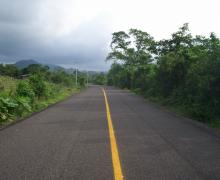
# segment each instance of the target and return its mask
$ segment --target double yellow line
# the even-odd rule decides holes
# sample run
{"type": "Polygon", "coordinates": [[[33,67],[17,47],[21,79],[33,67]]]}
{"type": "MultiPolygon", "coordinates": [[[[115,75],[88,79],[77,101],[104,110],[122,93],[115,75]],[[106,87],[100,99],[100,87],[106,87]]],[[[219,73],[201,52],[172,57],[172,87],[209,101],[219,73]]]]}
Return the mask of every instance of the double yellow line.
{"type": "Polygon", "coordinates": [[[114,174],[114,179],[117,180],[123,180],[122,168],[121,167],[119,155],[118,150],[116,139],[112,122],[111,116],[110,109],[106,93],[103,87],[102,89],[105,101],[106,111],[108,124],[109,132],[110,141],[111,149],[112,159],[114,174]]]}

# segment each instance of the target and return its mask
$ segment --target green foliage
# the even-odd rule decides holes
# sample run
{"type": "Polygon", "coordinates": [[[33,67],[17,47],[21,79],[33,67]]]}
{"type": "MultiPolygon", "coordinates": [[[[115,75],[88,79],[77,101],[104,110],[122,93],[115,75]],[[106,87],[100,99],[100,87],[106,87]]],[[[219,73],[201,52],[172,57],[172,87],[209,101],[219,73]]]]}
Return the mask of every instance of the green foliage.
{"type": "Polygon", "coordinates": [[[9,64],[5,64],[7,65],[0,64],[0,75],[2,76],[6,76],[17,77],[19,75],[19,71],[15,65],[9,64]]]}
{"type": "Polygon", "coordinates": [[[107,76],[107,81],[109,85],[119,86],[119,87],[132,89],[150,98],[163,100],[167,104],[180,107],[185,112],[191,116],[206,122],[210,122],[214,119],[220,119],[220,49],[220,41],[213,32],[208,38],[200,36],[193,37],[189,31],[188,24],[184,24],[177,32],[173,33],[171,39],[165,39],[160,41],[156,41],[147,33],[135,29],[131,29],[128,34],[126,32],[120,31],[113,34],[111,46],[112,51],[108,55],[107,60],[113,60],[114,62],[111,67],[107,76]]]}
{"type": "Polygon", "coordinates": [[[91,77],[90,82],[92,82],[94,84],[101,85],[105,85],[107,80],[106,78],[106,74],[104,73],[97,73],[95,74],[91,77]]]}
{"type": "Polygon", "coordinates": [[[58,84],[62,84],[66,86],[72,86],[74,84],[74,80],[75,80],[73,76],[72,75],[65,72],[61,70],[53,72],[50,76],[51,82],[58,84]]]}
{"type": "Polygon", "coordinates": [[[79,84],[81,87],[85,87],[86,83],[86,80],[85,76],[79,76],[78,79],[79,84]]]}
{"type": "Polygon", "coordinates": [[[46,84],[43,78],[40,74],[34,74],[36,75],[32,75],[29,79],[30,84],[32,89],[33,89],[33,91],[38,98],[39,98],[46,95],[47,94],[46,89],[46,84]]]}
{"type": "Polygon", "coordinates": [[[35,95],[34,90],[32,88],[29,82],[30,81],[25,80],[27,81],[20,81],[18,84],[16,92],[17,95],[23,97],[29,97],[33,102],[35,95]]]}
{"type": "Polygon", "coordinates": [[[45,75],[49,73],[49,68],[48,66],[44,66],[40,64],[33,64],[29,65],[26,69],[25,67],[22,71],[23,74],[43,74],[45,75]]]}
{"type": "Polygon", "coordinates": [[[18,80],[15,79],[11,77],[4,76],[0,76],[0,97],[3,94],[8,95],[12,93],[15,93],[16,92],[17,84],[18,84],[18,80]]]}
{"type": "Polygon", "coordinates": [[[14,113],[16,108],[18,107],[18,105],[14,99],[7,97],[8,98],[0,97],[0,124],[5,121],[6,121],[13,116],[14,113]]]}
{"type": "Polygon", "coordinates": [[[0,124],[15,116],[22,116],[24,112],[31,111],[30,99],[27,97],[0,97],[0,124]]]}
{"type": "Polygon", "coordinates": [[[31,106],[31,102],[30,98],[26,97],[19,97],[19,96],[15,98],[18,105],[18,106],[14,112],[16,112],[14,113],[20,117],[26,112],[31,112],[32,108],[31,106]]]}
{"type": "MultiPolygon", "coordinates": [[[[54,71],[49,71],[48,67],[36,64],[30,66],[24,69],[19,70],[13,65],[4,65],[0,64],[0,126],[6,123],[19,117],[23,117],[32,112],[40,110],[48,106],[49,104],[54,103],[66,97],[72,93],[74,88],[75,82],[75,78],[72,74],[68,74],[68,73],[62,70],[54,71]],[[25,80],[20,79],[20,75],[24,75],[25,80]]],[[[80,85],[77,87],[85,86],[85,79],[83,75],[82,78],[79,77],[79,81],[80,85]]],[[[81,73],[79,72],[79,73],[81,77],[81,73]]]]}

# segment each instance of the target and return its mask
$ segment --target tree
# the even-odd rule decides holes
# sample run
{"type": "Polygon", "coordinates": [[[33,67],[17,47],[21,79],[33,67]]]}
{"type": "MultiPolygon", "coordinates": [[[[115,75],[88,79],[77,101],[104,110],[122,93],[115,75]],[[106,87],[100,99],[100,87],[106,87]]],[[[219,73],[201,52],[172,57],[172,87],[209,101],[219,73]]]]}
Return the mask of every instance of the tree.
{"type": "Polygon", "coordinates": [[[18,77],[19,73],[20,73],[18,69],[15,65],[11,64],[5,64],[7,65],[0,64],[0,75],[9,76],[14,77],[18,77]]]}
{"type": "Polygon", "coordinates": [[[43,78],[40,74],[36,74],[32,75],[29,79],[29,80],[31,87],[33,90],[36,96],[39,98],[47,95],[46,88],[46,84],[43,78]]]}
{"type": "Polygon", "coordinates": [[[192,36],[186,23],[176,32],[172,34],[171,38],[157,41],[146,32],[135,29],[130,29],[128,34],[123,31],[120,31],[113,34],[111,45],[111,51],[106,60],[113,60],[113,63],[107,75],[108,84],[125,88],[133,89],[147,96],[152,96],[165,102],[179,106],[189,114],[202,120],[207,121],[216,117],[220,118],[220,69],[220,39],[213,33],[211,33],[209,38],[198,35],[194,37],[192,36]]]}
{"type": "Polygon", "coordinates": [[[92,82],[93,83],[99,85],[105,85],[106,83],[106,74],[101,72],[102,73],[97,73],[93,75],[91,80],[92,82]]]}
{"type": "Polygon", "coordinates": [[[124,33],[126,32],[121,31],[114,33],[113,32],[113,36],[111,44],[111,48],[112,52],[110,52],[107,58],[107,60],[112,60],[119,63],[123,64],[124,68],[123,73],[122,75],[127,77],[127,81],[128,83],[129,84],[125,83],[127,88],[131,88],[134,89],[136,88],[135,84],[135,74],[141,71],[138,69],[143,69],[143,66],[147,66],[148,65],[153,61],[152,54],[156,54],[156,43],[153,38],[147,33],[140,30],[134,29],[130,29],[129,34],[124,33]]]}
{"type": "Polygon", "coordinates": [[[40,64],[32,64],[30,65],[26,68],[25,68],[22,70],[23,74],[36,74],[49,75],[49,68],[48,66],[44,66],[40,64]]]}

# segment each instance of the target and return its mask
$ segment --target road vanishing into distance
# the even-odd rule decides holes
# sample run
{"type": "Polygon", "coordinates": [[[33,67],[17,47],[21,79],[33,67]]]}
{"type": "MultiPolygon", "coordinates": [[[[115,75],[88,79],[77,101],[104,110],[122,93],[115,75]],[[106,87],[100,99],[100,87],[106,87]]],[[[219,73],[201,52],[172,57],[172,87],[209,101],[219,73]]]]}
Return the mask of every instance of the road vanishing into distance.
{"type": "Polygon", "coordinates": [[[144,99],[127,91],[118,89],[111,87],[104,87],[104,91],[101,86],[92,86],[82,92],[73,96],[67,100],[57,104],[20,122],[6,128],[0,131],[0,180],[111,180],[115,179],[140,180],[220,180],[220,136],[210,129],[196,123],[189,119],[180,117],[157,106],[144,100],[144,99]]]}

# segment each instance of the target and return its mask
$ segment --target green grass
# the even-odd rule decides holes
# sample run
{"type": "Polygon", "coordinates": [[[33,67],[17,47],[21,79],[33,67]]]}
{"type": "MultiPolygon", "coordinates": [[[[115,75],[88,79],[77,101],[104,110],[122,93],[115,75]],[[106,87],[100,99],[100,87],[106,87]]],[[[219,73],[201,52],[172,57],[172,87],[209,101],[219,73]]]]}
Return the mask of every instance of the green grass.
{"type": "Polygon", "coordinates": [[[22,80],[17,80],[11,77],[4,76],[0,76],[0,95],[3,94],[7,94],[14,93],[16,90],[17,85],[19,81],[20,81],[22,80]]]}

